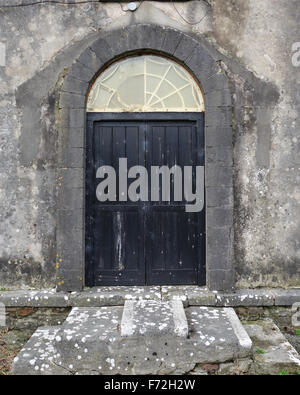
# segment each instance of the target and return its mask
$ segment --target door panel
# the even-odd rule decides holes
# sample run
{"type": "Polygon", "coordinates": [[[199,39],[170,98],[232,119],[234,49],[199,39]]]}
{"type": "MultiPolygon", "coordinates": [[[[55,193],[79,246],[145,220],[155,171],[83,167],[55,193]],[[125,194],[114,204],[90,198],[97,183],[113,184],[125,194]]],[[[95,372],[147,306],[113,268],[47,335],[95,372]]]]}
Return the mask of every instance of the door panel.
{"type": "Polygon", "coordinates": [[[144,260],[143,249],[139,247],[142,243],[141,236],[141,225],[138,210],[128,211],[116,209],[112,210],[95,211],[96,218],[94,229],[94,247],[93,251],[94,261],[94,278],[95,284],[116,285],[125,284],[140,285],[144,285],[145,278],[144,269],[144,260]]]}
{"type": "MultiPolygon", "coordinates": [[[[146,256],[147,284],[163,284],[167,285],[178,284],[198,284],[198,269],[201,258],[201,247],[198,235],[199,229],[203,220],[203,213],[185,213],[185,201],[174,201],[174,180],[171,176],[170,201],[165,203],[160,195],[160,202],[149,203],[147,214],[147,229],[146,256]]],[[[150,173],[150,165],[161,166],[165,165],[171,168],[175,165],[181,166],[183,176],[184,166],[203,165],[197,161],[197,127],[195,122],[165,121],[160,121],[158,127],[158,122],[148,122],[147,126],[148,137],[151,155],[147,155],[147,163],[150,173]]],[[[182,182],[182,197],[184,193],[182,182]]]]}
{"type": "MultiPolygon", "coordinates": [[[[171,176],[171,201],[163,202],[161,194],[158,202],[141,202],[121,201],[100,203],[96,198],[96,187],[101,180],[96,180],[96,172],[99,166],[108,165],[115,167],[117,177],[117,197],[119,196],[118,173],[119,158],[128,158],[128,168],[139,164],[147,168],[149,177],[149,198],[151,185],[151,166],[166,166],[170,168],[176,164],[182,167],[204,165],[203,114],[183,114],[182,118],[176,120],[177,114],[164,114],[157,120],[158,114],[144,114],[147,118],[143,120],[141,114],[94,114],[88,114],[86,188],[86,285],[139,285],[204,284],[205,270],[204,233],[205,235],[204,210],[200,213],[185,213],[185,200],[178,202],[174,200],[174,180],[171,176]]],[[[134,180],[130,179],[128,185],[134,180]]]]}
{"type": "MultiPolygon", "coordinates": [[[[115,123],[95,122],[88,129],[88,140],[91,145],[87,150],[87,166],[89,178],[86,184],[87,195],[93,197],[87,200],[87,233],[92,232],[92,237],[86,237],[87,246],[86,261],[86,269],[89,285],[145,285],[145,267],[143,234],[144,224],[144,215],[139,204],[130,202],[99,202],[96,198],[96,188],[101,180],[96,180],[96,172],[99,167],[104,165],[113,166],[116,172],[116,177],[118,181],[119,169],[119,158],[127,157],[129,166],[140,164],[144,165],[144,152],[139,148],[144,147],[145,129],[144,125],[130,122],[115,123]]],[[[116,186],[117,196],[119,195],[119,182],[116,186]]]]}

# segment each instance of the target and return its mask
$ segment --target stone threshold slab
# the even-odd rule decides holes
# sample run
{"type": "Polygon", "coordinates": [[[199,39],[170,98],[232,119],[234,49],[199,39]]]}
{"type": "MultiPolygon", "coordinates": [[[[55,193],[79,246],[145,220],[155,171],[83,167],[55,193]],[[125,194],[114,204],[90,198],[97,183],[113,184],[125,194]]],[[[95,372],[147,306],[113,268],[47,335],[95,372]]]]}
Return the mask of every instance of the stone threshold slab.
{"type": "Polygon", "coordinates": [[[154,336],[159,334],[161,336],[165,334],[177,336],[184,338],[188,337],[188,326],[182,302],[178,300],[174,301],[156,301],[152,300],[130,301],[126,300],[125,303],[121,323],[121,337],[140,336],[154,336]]]}
{"type": "Polygon", "coordinates": [[[181,300],[185,307],[190,306],[208,306],[231,307],[291,306],[295,303],[300,303],[300,288],[288,289],[242,289],[235,292],[225,293],[214,291],[209,291],[206,287],[192,286],[161,286],[128,287],[117,286],[115,287],[102,287],[88,288],[81,292],[76,292],[68,293],[58,292],[54,289],[2,291],[0,293],[0,302],[7,307],[89,307],[116,306],[123,306],[126,300],[160,300],[164,301],[175,300],[181,300]]]}

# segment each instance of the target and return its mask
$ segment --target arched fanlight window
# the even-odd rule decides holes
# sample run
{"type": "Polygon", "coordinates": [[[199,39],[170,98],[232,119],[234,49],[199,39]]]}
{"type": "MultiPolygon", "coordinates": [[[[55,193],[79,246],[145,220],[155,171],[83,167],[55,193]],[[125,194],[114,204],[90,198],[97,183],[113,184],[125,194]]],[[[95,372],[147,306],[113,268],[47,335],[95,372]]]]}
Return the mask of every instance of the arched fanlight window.
{"type": "Polygon", "coordinates": [[[196,82],[188,71],[180,65],[169,59],[153,55],[145,55],[143,56],[130,57],[113,64],[100,74],[93,85],[89,94],[87,105],[88,112],[198,112],[204,111],[204,100],[200,89],[196,82]]]}

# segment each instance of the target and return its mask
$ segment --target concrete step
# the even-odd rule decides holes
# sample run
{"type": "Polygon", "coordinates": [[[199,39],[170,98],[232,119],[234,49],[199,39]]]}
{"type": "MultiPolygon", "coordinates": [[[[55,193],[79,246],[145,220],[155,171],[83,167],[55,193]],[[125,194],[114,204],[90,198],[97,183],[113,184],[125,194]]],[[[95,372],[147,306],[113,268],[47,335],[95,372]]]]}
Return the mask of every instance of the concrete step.
{"type": "Polygon", "coordinates": [[[172,335],[186,338],[188,335],[188,325],[182,302],[178,300],[178,301],[163,302],[151,301],[126,301],[124,307],[121,325],[121,337],[136,336],[155,336],[172,335]]]}
{"type": "Polygon", "coordinates": [[[247,357],[251,354],[252,342],[232,308],[191,307],[184,309],[181,301],[128,301],[124,307],[73,308],[65,323],[61,327],[49,328],[40,328],[29,341],[13,364],[13,374],[156,374],[181,374],[192,371],[198,363],[219,363],[247,357]]]}
{"type": "Polygon", "coordinates": [[[255,371],[256,374],[271,374],[275,375],[282,374],[298,374],[300,371],[300,356],[291,344],[287,340],[276,325],[270,318],[266,320],[262,320],[249,324],[245,325],[245,328],[253,342],[253,355],[255,371]]]}
{"type": "Polygon", "coordinates": [[[66,374],[67,372],[60,367],[56,365],[54,361],[58,357],[57,352],[54,346],[54,342],[58,332],[62,329],[59,325],[52,327],[44,327],[38,328],[14,360],[12,371],[12,374],[23,375],[57,375],[66,374]]]}

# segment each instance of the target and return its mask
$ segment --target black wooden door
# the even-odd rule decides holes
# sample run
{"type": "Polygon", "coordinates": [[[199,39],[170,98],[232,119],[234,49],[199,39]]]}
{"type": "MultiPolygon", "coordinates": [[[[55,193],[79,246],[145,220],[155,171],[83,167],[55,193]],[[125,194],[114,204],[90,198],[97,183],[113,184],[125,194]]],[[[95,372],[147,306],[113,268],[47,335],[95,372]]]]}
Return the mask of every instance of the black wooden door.
{"type": "MultiPolygon", "coordinates": [[[[186,201],[174,201],[173,196],[174,180],[171,176],[171,201],[163,202],[161,194],[158,201],[151,202],[151,166],[168,166],[179,165],[182,169],[186,166],[204,166],[204,117],[203,113],[191,114],[101,114],[89,113],[87,121],[86,202],[86,286],[103,285],[145,285],[205,284],[205,234],[204,211],[189,214],[185,210],[186,201]],[[119,190],[119,158],[127,158],[128,169],[137,165],[144,166],[148,172],[149,201],[120,201],[119,190]],[[99,166],[112,166],[116,172],[116,188],[117,202],[99,202],[96,197],[96,188],[101,180],[95,178],[99,166]]],[[[133,180],[127,180],[129,185],[133,180]]]]}

